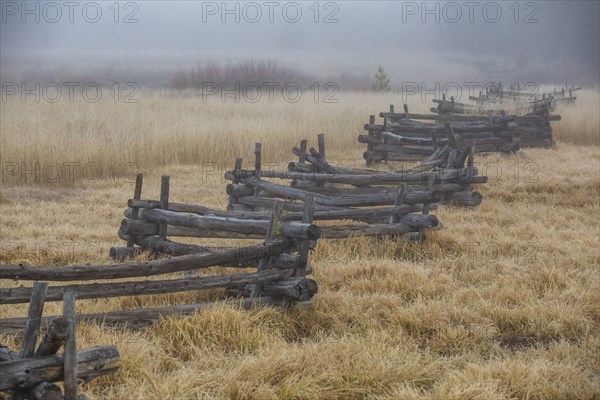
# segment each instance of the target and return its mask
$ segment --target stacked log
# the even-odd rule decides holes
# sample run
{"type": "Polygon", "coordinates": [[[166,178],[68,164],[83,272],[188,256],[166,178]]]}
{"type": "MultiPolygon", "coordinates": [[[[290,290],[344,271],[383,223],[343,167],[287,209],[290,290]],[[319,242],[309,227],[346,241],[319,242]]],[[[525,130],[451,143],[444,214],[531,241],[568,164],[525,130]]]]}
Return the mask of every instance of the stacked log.
{"type": "Polygon", "coordinates": [[[23,319],[24,336],[20,352],[14,352],[5,347],[0,346],[0,391],[9,391],[13,399],[50,400],[74,400],[78,398],[77,379],[88,380],[114,372],[119,368],[120,358],[117,349],[113,346],[102,346],[80,351],[76,350],[75,321],[75,292],[68,290],[60,293],[56,300],[64,300],[63,316],[45,320],[47,327],[46,332],[36,349],[36,343],[41,329],[43,306],[48,297],[48,282],[36,282],[33,287],[27,290],[28,295],[22,302],[30,301],[28,317],[23,319]],[[64,398],[61,388],[54,383],[64,381],[64,398]],[[57,354],[61,347],[64,347],[64,354],[57,354]]]}

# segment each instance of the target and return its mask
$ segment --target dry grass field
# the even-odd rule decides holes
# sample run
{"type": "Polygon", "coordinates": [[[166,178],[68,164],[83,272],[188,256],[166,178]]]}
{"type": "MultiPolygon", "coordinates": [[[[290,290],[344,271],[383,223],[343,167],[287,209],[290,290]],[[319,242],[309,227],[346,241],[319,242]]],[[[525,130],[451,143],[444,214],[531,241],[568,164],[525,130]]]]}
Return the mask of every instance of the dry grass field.
{"type": "MultiPolygon", "coordinates": [[[[435,212],[445,226],[422,243],[361,238],[320,242],[311,259],[319,291],[312,307],[288,310],[265,308],[243,311],[221,305],[184,319],[167,319],[141,331],[116,330],[94,325],[79,326],[78,347],[115,344],[121,353],[121,371],[82,386],[90,399],[437,399],[441,400],[490,399],[541,400],[600,399],[600,149],[599,92],[578,91],[578,106],[560,111],[564,119],[555,125],[556,149],[526,149],[526,156],[477,156],[476,164],[491,180],[478,188],[485,200],[477,209],[441,207],[435,212]]],[[[326,132],[329,159],[342,164],[361,166],[363,146],[356,142],[369,115],[403,104],[398,94],[339,93],[337,104],[315,103],[311,97],[294,104],[278,101],[267,103],[204,102],[192,93],[140,93],[137,105],[111,102],[3,103],[0,111],[2,180],[0,200],[1,263],[24,262],[39,265],[109,261],[108,248],[119,242],[116,235],[126,202],[133,192],[132,174],[145,172],[144,198],[158,198],[160,175],[171,175],[171,200],[223,208],[226,204],[222,174],[239,155],[250,161],[255,140],[263,143],[265,162],[290,161],[292,147],[301,137],[314,141],[317,133],[326,132]]],[[[208,292],[78,301],[77,310],[81,313],[222,299],[222,292],[208,292]]],[[[0,318],[26,316],[26,305],[0,306],[0,318]]],[[[14,348],[21,342],[18,336],[0,336],[0,343],[14,348]]],[[[412,111],[426,111],[431,104],[408,100],[412,111]]],[[[61,303],[47,303],[46,315],[61,313],[61,303]]],[[[2,288],[31,282],[1,281],[2,288]]]]}

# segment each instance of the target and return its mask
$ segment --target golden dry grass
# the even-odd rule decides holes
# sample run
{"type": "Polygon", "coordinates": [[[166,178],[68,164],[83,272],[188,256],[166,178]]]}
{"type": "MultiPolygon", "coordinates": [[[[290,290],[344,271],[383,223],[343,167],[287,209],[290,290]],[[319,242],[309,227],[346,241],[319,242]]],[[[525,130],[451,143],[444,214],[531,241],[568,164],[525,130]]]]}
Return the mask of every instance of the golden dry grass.
{"type": "Polygon", "coordinates": [[[600,96],[598,91],[586,90],[576,92],[577,98],[576,105],[560,107],[558,113],[562,115],[562,120],[557,122],[554,126],[555,139],[565,142],[582,145],[600,145],[600,135],[598,127],[600,126],[600,115],[598,111],[600,106],[600,96]]]}
{"type": "MultiPolygon", "coordinates": [[[[197,92],[174,93],[148,90],[137,95],[138,103],[115,103],[110,96],[102,97],[98,103],[62,100],[57,103],[22,101],[17,97],[9,97],[0,108],[2,127],[0,158],[3,183],[31,183],[63,185],[82,180],[132,176],[136,171],[171,165],[196,165],[204,163],[206,170],[227,167],[240,154],[251,162],[253,144],[258,141],[265,143],[265,158],[275,162],[289,161],[290,143],[294,144],[303,138],[313,138],[319,132],[326,132],[331,156],[342,157],[357,150],[356,136],[363,133],[362,129],[370,114],[377,115],[391,104],[401,107],[403,97],[397,93],[380,94],[366,93],[339,93],[334,96],[338,103],[325,103],[322,95],[316,103],[313,91],[305,92],[297,103],[289,103],[276,96],[271,104],[267,97],[256,103],[236,102],[232,96],[222,100],[213,95],[204,102],[197,92]]],[[[600,96],[596,90],[579,91],[577,106],[559,108],[564,119],[554,124],[556,138],[562,142],[586,145],[600,145],[598,132],[600,96]]],[[[427,113],[431,104],[429,97],[423,102],[420,95],[409,98],[410,111],[427,113]]]]}
{"type": "MultiPolygon", "coordinates": [[[[119,372],[82,386],[92,399],[189,399],[212,398],[251,399],[600,399],[600,181],[600,148],[564,143],[559,135],[567,135],[571,141],[592,144],[598,134],[598,118],[591,134],[571,116],[580,114],[573,108],[560,123],[572,127],[568,134],[555,129],[559,142],[556,149],[529,149],[525,158],[493,156],[475,158],[480,169],[491,181],[479,187],[485,202],[475,210],[441,207],[435,212],[445,228],[429,234],[427,242],[384,241],[362,238],[321,242],[312,256],[315,279],[321,288],[312,307],[288,311],[267,308],[243,311],[220,305],[182,320],[168,319],[139,332],[116,330],[89,324],[78,328],[79,348],[116,343],[123,361],[119,372]]],[[[2,107],[2,161],[97,162],[106,165],[127,161],[137,148],[138,161],[146,174],[143,197],[158,198],[160,174],[171,174],[171,200],[224,208],[226,201],[220,165],[229,166],[240,153],[248,158],[257,139],[265,145],[265,161],[287,161],[297,139],[327,132],[330,158],[346,165],[361,165],[362,146],[355,141],[369,115],[386,109],[389,103],[402,104],[392,95],[342,94],[338,105],[301,104],[253,105],[206,105],[189,98],[172,99],[154,94],[131,110],[128,105],[62,104],[54,110],[47,104],[10,104],[2,107]],[[207,160],[216,163],[210,171],[201,163],[207,160]]],[[[86,179],[75,182],[3,183],[0,205],[1,262],[26,262],[39,265],[108,261],[108,247],[117,243],[116,233],[133,182],[122,176],[112,179],[86,179]]],[[[220,299],[220,292],[194,293],[78,301],[78,312],[93,312],[220,299]]],[[[0,317],[25,316],[27,305],[0,306],[0,317]]],[[[21,343],[18,336],[2,336],[0,342],[15,348],[21,343]]],[[[60,314],[60,303],[47,303],[46,315],[60,314]]],[[[1,281],[2,288],[32,283],[1,281]]]]}
{"type": "Polygon", "coordinates": [[[68,176],[66,162],[80,163],[73,169],[85,178],[95,178],[101,170],[104,176],[111,175],[111,168],[121,177],[141,169],[169,165],[195,165],[206,163],[230,165],[238,155],[251,156],[256,140],[265,143],[265,160],[289,161],[290,145],[306,137],[314,138],[318,132],[327,132],[328,142],[337,144],[336,150],[340,152],[356,149],[356,136],[360,133],[370,114],[377,114],[395,100],[400,103],[399,95],[380,96],[366,93],[338,94],[339,103],[315,102],[313,97],[306,93],[298,103],[288,103],[277,97],[272,104],[266,99],[258,103],[236,102],[232,97],[221,103],[220,98],[211,98],[205,104],[197,94],[174,95],[167,92],[147,92],[139,95],[139,104],[114,103],[111,99],[102,98],[99,103],[73,102],[63,101],[56,103],[22,103],[17,99],[12,99],[1,106],[2,132],[0,157],[3,164],[12,163],[32,169],[36,161],[49,170],[40,173],[53,179],[57,175],[52,165],[57,164],[63,167],[63,177],[68,176]],[[126,167],[132,162],[137,168],[126,167]]]}

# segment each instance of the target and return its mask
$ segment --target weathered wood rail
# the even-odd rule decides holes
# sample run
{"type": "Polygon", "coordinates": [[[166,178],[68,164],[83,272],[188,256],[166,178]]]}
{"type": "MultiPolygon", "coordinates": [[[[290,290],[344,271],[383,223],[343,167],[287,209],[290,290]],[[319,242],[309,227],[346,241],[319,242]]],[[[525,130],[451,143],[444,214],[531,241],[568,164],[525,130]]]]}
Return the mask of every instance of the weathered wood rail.
{"type": "MultiPolygon", "coordinates": [[[[19,328],[23,331],[23,339],[20,352],[14,352],[5,347],[0,347],[0,391],[9,391],[13,399],[52,400],[78,400],[78,379],[89,380],[93,378],[115,372],[119,368],[120,358],[115,346],[103,346],[77,351],[76,338],[75,293],[68,289],[56,294],[52,300],[63,301],[63,317],[42,318],[44,302],[48,299],[48,282],[36,282],[33,287],[26,290],[26,298],[18,302],[29,302],[29,310],[27,318],[22,318],[19,328]],[[36,344],[43,320],[48,326],[36,350],[36,344]],[[64,381],[64,397],[61,389],[54,382],[64,381]],[[57,354],[61,347],[64,347],[64,354],[57,354]]],[[[1,320],[0,326],[4,334],[7,329],[2,322],[7,320],[1,320]]]]}
{"type": "Polygon", "coordinates": [[[389,112],[382,112],[383,125],[375,125],[375,117],[371,115],[369,123],[363,127],[369,134],[358,136],[358,142],[367,144],[367,150],[363,155],[368,167],[377,162],[400,161],[422,161],[433,155],[440,146],[448,145],[455,149],[473,146],[475,153],[488,153],[493,152],[512,153],[523,147],[550,147],[554,145],[551,122],[560,120],[560,115],[551,115],[547,102],[535,103],[533,112],[521,116],[507,115],[504,111],[486,110],[487,115],[481,115],[468,105],[442,101],[437,104],[440,111],[434,114],[417,114],[409,113],[408,106],[404,104],[404,113],[396,113],[392,104],[389,112]]]}
{"type": "Polygon", "coordinates": [[[323,239],[341,238],[358,235],[369,236],[396,236],[405,235],[409,238],[422,239],[426,230],[438,227],[440,223],[435,216],[428,213],[440,203],[449,203],[466,206],[475,206],[481,203],[482,196],[471,189],[473,184],[486,182],[486,177],[478,176],[469,147],[461,151],[442,144],[421,164],[409,170],[392,172],[342,167],[330,163],[325,157],[325,137],[322,133],[318,137],[318,149],[312,148],[308,149],[307,140],[302,140],[299,147],[294,147],[291,152],[298,157],[298,162],[289,162],[287,171],[269,170],[262,168],[262,144],[256,143],[254,169],[242,169],[242,159],[236,159],[235,168],[225,173],[225,178],[232,182],[225,187],[229,198],[228,211],[249,218],[264,212],[276,201],[282,202],[285,212],[282,218],[297,218],[296,203],[312,197],[315,204],[314,218],[318,221],[330,221],[336,224],[320,224],[323,239]],[[352,220],[352,224],[344,223],[343,220],[352,220]]]}
{"type": "MultiPolygon", "coordinates": [[[[362,191],[369,194],[377,194],[379,190],[389,189],[390,185],[405,183],[408,189],[407,193],[425,190],[432,185],[434,195],[460,191],[464,188],[464,184],[485,183],[488,179],[479,175],[473,163],[473,155],[469,146],[458,150],[451,141],[437,147],[435,151],[418,165],[405,170],[397,170],[386,172],[368,169],[349,169],[332,165],[319,154],[314,148],[310,148],[310,154],[304,155],[302,149],[304,140],[299,148],[295,146],[292,151],[303,162],[289,163],[288,171],[306,171],[310,175],[294,176],[288,172],[287,178],[295,178],[291,186],[304,187],[318,187],[317,191],[327,191],[323,187],[329,183],[350,185],[354,186],[353,191],[362,191]]],[[[334,187],[333,191],[344,192],[342,188],[334,187]]],[[[286,178],[276,174],[272,177],[286,178]]]]}

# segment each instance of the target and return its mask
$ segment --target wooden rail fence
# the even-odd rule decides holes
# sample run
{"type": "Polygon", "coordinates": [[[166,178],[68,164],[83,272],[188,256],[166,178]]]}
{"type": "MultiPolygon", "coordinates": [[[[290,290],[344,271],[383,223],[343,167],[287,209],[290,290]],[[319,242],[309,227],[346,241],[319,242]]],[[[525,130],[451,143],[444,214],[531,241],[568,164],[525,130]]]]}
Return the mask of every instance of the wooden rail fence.
{"type": "MultiPolygon", "coordinates": [[[[447,100],[444,94],[441,100],[435,99],[432,101],[437,105],[429,110],[433,113],[442,115],[455,114],[484,115],[492,114],[496,116],[500,115],[504,117],[507,113],[504,109],[492,108],[501,106],[493,103],[479,102],[475,102],[471,104],[456,102],[452,96],[447,100]]],[[[518,102],[509,105],[511,112],[521,115],[532,113],[543,116],[547,109],[550,113],[556,110],[556,105],[551,96],[540,100],[534,100],[526,102],[518,102]]]]}
{"type": "MultiPolygon", "coordinates": [[[[320,228],[312,223],[313,201],[309,198],[304,204],[300,222],[281,220],[281,205],[275,202],[270,213],[261,213],[260,219],[223,217],[205,208],[169,202],[169,177],[162,177],[160,201],[140,200],[143,176],[138,174],[133,198],[118,233],[128,246],[111,248],[110,255],[116,259],[123,260],[147,250],[157,254],[170,254],[171,258],[160,258],[147,261],[100,265],[47,266],[0,265],[0,278],[18,280],[73,281],[111,280],[106,283],[74,283],[47,287],[45,301],[61,301],[65,292],[72,292],[80,299],[89,299],[158,294],[224,288],[231,292],[248,293],[248,298],[232,300],[228,303],[249,307],[255,304],[284,305],[309,301],[318,290],[316,282],[305,277],[312,272],[308,259],[310,247],[321,235],[320,228]],[[249,238],[262,239],[256,244],[222,249],[178,243],[167,239],[167,235],[212,238],[249,238]],[[147,278],[154,276],[208,268],[215,266],[246,269],[253,268],[254,272],[200,276],[189,276],[184,278],[152,280],[147,278]],[[145,280],[129,279],[141,277],[145,280]]],[[[107,324],[124,324],[135,327],[147,324],[167,315],[186,315],[198,309],[209,307],[210,302],[163,307],[78,315],[76,320],[101,322],[107,324]]],[[[27,303],[31,297],[32,287],[0,288],[0,304],[27,303]]],[[[23,317],[0,320],[0,332],[12,332],[24,329],[27,322],[23,317]]],[[[52,317],[40,318],[47,323],[52,317]]]]}
{"type": "Polygon", "coordinates": [[[525,105],[533,103],[544,102],[548,103],[550,111],[555,111],[558,105],[570,105],[575,104],[577,98],[573,93],[582,89],[578,87],[571,86],[570,88],[566,85],[558,90],[555,87],[552,92],[539,92],[533,91],[537,88],[533,85],[523,87],[517,86],[512,86],[506,91],[501,83],[486,86],[485,92],[480,91],[478,96],[470,96],[468,100],[481,104],[494,104],[525,105]]]}
{"type": "Polygon", "coordinates": [[[375,117],[371,115],[369,123],[364,126],[368,135],[359,135],[358,142],[367,144],[367,150],[363,155],[368,167],[377,162],[400,161],[420,161],[425,160],[437,151],[439,147],[448,144],[456,149],[473,146],[476,153],[488,153],[493,152],[512,153],[523,147],[550,147],[554,145],[551,122],[560,120],[560,115],[551,115],[547,107],[542,105],[534,112],[520,116],[510,116],[501,111],[488,110],[488,115],[469,115],[458,113],[417,114],[409,113],[408,106],[404,104],[404,113],[396,113],[392,104],[389,112],[382,112],[383,125],[375,125],[375,117]]]}
{"type": "Polygon", "coordinates": [[[32,287],[26,290],[30,293],[28,317],[24,319],[24,330],[21,348],[19,352],[12,351],[6,347],[0,346],[0,391],[9,391],[12,399],[53,400],[75,400],[79,398],[77,394],[78,379],[89,380],[93,378],[115,372],[119,368],[120,360],[118,350],[113,346],[101,346],[79,351],[76,347],[76,335],[75,292],[71,290],[62,291],[56,300],[63,300],[63,316],[44,320],[48,325],[45,333],[36,349],[36,345],[43,319],[42,314],[44,304],[48,296],[48,282],[36,282],[32,287]],[[64,397],[60,388],[54,382],[64,381],[64,397]],[[57,354],[61,347],[65,347],[63,354],[57,354]]]}
{"type": "Polygon", "coordinates": [[[324,134],[318,134],[317,148],[308,148],[308,140],[303,140],[291,152],[298,159],[289,163],[284,171],[264,168],[261,143],[255,143],[255,159],[251,168],[245,169],[241,158],[236,159],[233,170],[225,172],[228,210],[217,210],[199,205],[173,202],[170,198],[170,176],[162,176],[159,199],[142,199],[143,174],[137,174],[133,196],[128,202],[117,235],[126,244],[110,248],[109,255],[119,263],[58,266],[0,265],[0,279],[17,281],[14,287],[0,288],[0,304],[30,303],[28,316],[0,320],[0,334],[23,333],[22,347],[18,353],[0,345],[0,391],[10,391],[13,399],[76,399],[78,379],[89,379],[116,371],[121,360],[115,346],[102,346],[80,351],[76,350],[75,325],[82,321],[138,328],[168,316],[185,316],[216,303],[185,304],[75,315],[75,300],[173,293],[214,289],[223,289],[235,298],[223,302],[247,308],[258,304],[284,306],[310,302],[318,289],[317,282],[307,277],[313,272],[308,255],[319,239],[333,239],[357,236],[403,236],[411,240],[423,240],[427,230],[440,228],[441,224],[431,211],[444,204],[469,207],[478,206],[483,199],[473,185],[485,183],[488,177],[479,175],[474,163],[474,152],[511,152],[522,146],[553,145],[550,122],[561,118],[550,114],[548,101],[522,117],[489,110],[483,115],[473,107],[442,99],[434,115],[410,114],[405,104],[403,113],[395,113],[393,104],[388,112],[380,114],[384,125],[376,125],[374,115],[365,127],[369,134],[359,136],[359,142],[368,144],[364,157],[369,165],[383,161],[410,161],[419,163],[407,170],[349,168],[336,165],[327,160],[324,134]],[[219,248],[173,241],[173,237],[254,240],[253,244],[227,248],[219,248]],[[63,316],[42,316],[45,301],[63,301],[63,316]],[[211,267],[226,267],[225,272],[177,277],[161,275],[203,270],[211,267]],[[143,252],[150,252],[154,258],[147,261],[130,261],[143,252]],[[45,334],[36,350],[38,335],[44,330],[45,334]],[[24,286],[18,281],[36,281],[32,286],[24,286]],[[56,383],[64,381],[64,396],[56,383]],[[56,354],[64,345],[64,354],[56,354]],[[49,286],[48,282],[63,282],[49,286]]]}
{"type": "Polygon", "coordinates": [[[289,162],[287,171],[264,169],[262,165],[262,144],[256,143],[254,169],[242,169],[243,159],[236,160],[234,169],[225,173],[225,178],[232,182],[225,187],[229,198],[228,210],[252,219],[271,207],[274,202],[281,202],[284,210],[283,218],[292,220],[299,217],[298,210],[301,202],[311,197],[315,204],[314,218],[319,224],[323,221],[334,222],[320,224],[322,239],[343,238],[353,236],[395,236],[406,235],[411,239],[423,239],[425,230],[439,227],[439,222],[435,216],[428,213],[440,203],[447,203],[465,206],[478,206],[483,198],[479,193],[472,190],[472,184],[486,182],[486,177],[477,176],[477,171],[473,164],[473,155],[468,148],[461,151],[443,145],[420,165],[408,171],[390,172],[340,167],[329,163],[326,158],[324,134],[319,134],[318,139],[318,149],[307,147],[307,140],[302,140],[299,146],[292,149],[293,154],[298,157],[298,162],[289,162]],[[342,221],[354,221],[350,225],[342,221]]]}

